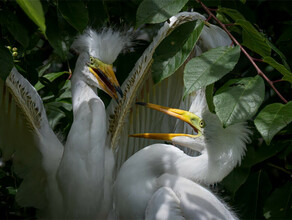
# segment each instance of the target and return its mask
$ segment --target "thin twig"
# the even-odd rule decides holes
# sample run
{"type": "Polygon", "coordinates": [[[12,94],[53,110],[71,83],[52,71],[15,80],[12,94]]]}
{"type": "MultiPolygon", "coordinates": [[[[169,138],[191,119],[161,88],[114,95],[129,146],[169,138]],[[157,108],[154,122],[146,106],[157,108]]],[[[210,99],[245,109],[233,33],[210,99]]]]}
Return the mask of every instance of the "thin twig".
{"type": "Polygon", "coordinates": [[[196,0],[203,8],[208,14],[210,16],[216,21],[229,36],[233,41],[235,44],[239,46],[241,50],[246,56],[250,61],[256,70],[259,75],[267,81],[267,82],[277,94],[282,100],[285,103],[287,103],[287,101],[275,87],[273,83],[262,71],[257,65],[254,60],[243,47],[229,31],[223,23],[215,16],[205,4],[203,4],[201,0],[196,0]]]}
{"type": "Polygon", "coordinates": [[[282,79],[277,80],[273,81],[274,84],[280,82],[284,82],[284,80],[282,79]]]}
{"type": "Polygon", "coordinates": [[[283,172],[290,175],[292,178],[292,173],[287,170],[283,168],[278,166],[271,163],[267,163],[268,166],[275,168],[282,171],[283,172]]]}

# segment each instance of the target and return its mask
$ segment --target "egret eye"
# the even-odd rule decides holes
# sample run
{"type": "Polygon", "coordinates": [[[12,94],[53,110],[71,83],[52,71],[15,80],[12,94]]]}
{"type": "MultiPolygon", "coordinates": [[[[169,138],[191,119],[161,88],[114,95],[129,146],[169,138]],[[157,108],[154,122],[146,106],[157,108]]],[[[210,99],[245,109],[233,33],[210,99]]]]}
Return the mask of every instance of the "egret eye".
{"type": "Polygon", "coordinates": [[[202,119],[199,123],[199,125],[201,128],[205,127],[205,123],[202,119]]]}
{"type": "Polygon", "coordinates": [[[93,57],[90,57],[90,61],[92,64],[94,60],[93,57]]]}

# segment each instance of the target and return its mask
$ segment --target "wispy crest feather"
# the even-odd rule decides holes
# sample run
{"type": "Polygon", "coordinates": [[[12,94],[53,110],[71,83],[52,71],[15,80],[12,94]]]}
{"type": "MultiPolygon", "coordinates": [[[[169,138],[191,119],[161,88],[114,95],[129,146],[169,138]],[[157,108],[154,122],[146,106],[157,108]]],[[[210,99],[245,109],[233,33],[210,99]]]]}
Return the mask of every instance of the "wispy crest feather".
{"type": "Polygon", "coordinates": [[[126,32],[115,31],[111,28],[104,28],[102,31],[98,32],[88,27],[81,36],[77,37],[77,38],[72,45],[72,49],[79,53],[85,52],[89,52],[91,56],[95,57],[108,64],[112,64],[116,59],[120,52],[127,48],[131,46],[131,42],[132,38],[130,33],[126,32]]]}

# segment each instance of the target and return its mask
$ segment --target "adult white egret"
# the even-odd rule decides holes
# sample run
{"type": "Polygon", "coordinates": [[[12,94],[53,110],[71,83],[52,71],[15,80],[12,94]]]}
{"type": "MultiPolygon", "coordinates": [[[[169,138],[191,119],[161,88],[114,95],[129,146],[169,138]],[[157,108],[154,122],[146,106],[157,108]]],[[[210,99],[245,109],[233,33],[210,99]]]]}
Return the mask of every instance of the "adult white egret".
{"type": "Polygon", "coordinates": [[[236,165],[240,163],[245,151],[246,143],[249,139],[249,131],[244,122],[232,125],[224,129],[218,117],[209,111],[206,102],[205,94],[204,90],[198,90],[189,111],[164,107],[152,104],[140,103],[145,106],[165,113],[178,118],[190,124],[197,133],[197,135],[172,133],[145,133],[132,135],[132,137],[139,137],[165,140],[200,152],[201,155],[194,157],[189,156],[175,146],[166,144],[156,144],[146,147],[139,151],[127,160],[122,166],[118,174],[115,185],[114,193],[115,207],[118,217],[124,219],[174,219],[178,218],[193,219],[232,219],[236,217],[210,192],[198,184],[213,184],[222,180],[236,165]]]}
{"type": "Polygon", "coordinates": [[[76,218],[80,219],[89,218],[105,217],[111,206],[111,179],[113,164],[113,155],[107,144],[107,122],[104,104],[97,94],[97,88],[102,89],[114,98],[118,99],[117,92],[121,92],[112,68],[112,64],[119,54],[130,43],[130,36],[107,28],[98,33],[88,28],[73,44],[73,48],[80,53],[72,78],[72,97],[74,120],[64,147],[50,128],[41,98],[31,84],[25,79],[13,68],[5,83],[1,80],[0,137],[0,146],[5,160],[12,156],[15,171],[23,180],[17,193],[16,198],[19,204],[26,207],[31,206],[37,208],[41,217],[52,218],[76,218]]]}

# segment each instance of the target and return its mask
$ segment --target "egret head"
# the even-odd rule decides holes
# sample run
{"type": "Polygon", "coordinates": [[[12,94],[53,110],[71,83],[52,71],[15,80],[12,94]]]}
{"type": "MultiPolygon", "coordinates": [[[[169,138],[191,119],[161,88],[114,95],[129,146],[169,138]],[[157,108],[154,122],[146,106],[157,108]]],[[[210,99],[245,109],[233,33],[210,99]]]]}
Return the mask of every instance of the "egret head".
{"type": "Polygon", "coordinates": [[[89,69],[90,73],[92,73],[94,77],[95,77],[97,81],[97,85],[96,86],[100,89],[104,91],[117,101],[118,99],[117,91],[119,93],[122,98],[123,94],[119,84],[114,73],[112,64],[108,64],[104,63],[98,59],[91,56],[90,57],[90,61],[87,65],[89,69]]]}
{"type": "Polygon", "coordinates": [[[115,74],[113,70],[113,63],[121,52],[127,48],[131,46],[132,39],[131,34],[126,32],[120,31],[116,31],[110,28],[105,28],[98,32],[89,28],[84,31],[84,33],[77,38],[72,45],[72,49],[79,53],[81,58],[80,66],[84,67],[84,64],[87,64],[85,68],[82,69],[82,71],[75,71],[83,73],[83,76],[88,84],[94,87],[97,87],[107,93],[113,98],[117,100],[118,98],[117,92],[122,96],[122,91],[116,78],[115,74]]]}
{"type": "Polygon", "coordinates": [[[187,147],[192,148],[195,144],[199,144],[198,143],[197,139],[202,139],[204,135],[204,129],[206,125],[204,120],[192,112],[179,109],[171,108],[158,105],[149,103],[143,103],[139,102],[135,104],[138,104],[156,110],[177,118],[189,124],[194,130],[197,134],[193,135],[192,134],[176,133],[143,133],[130,135],[130,137],[144,138],[161,140],[170,141],[176,144],[187,147]]]}

